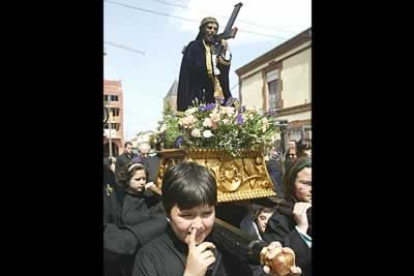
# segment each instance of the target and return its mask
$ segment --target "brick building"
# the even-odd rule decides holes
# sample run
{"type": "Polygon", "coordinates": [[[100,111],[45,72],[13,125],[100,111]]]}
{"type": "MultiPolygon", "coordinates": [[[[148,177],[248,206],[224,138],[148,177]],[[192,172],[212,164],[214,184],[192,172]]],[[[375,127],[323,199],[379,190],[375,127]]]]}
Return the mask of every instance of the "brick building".
{"type": "Polygon", "coordinates": [[[123,112],[123,93],[121,85],[121,81],[104,80],[104,105],[108,108],[109,112],[109,117],[108,121],[104,125],[104,156],[109,156],[109,142],[111,139],[112,149],[112,156],[116,157],[118,154],[122,153],[123,143],[124,145],[124,141],[123,112]]]}

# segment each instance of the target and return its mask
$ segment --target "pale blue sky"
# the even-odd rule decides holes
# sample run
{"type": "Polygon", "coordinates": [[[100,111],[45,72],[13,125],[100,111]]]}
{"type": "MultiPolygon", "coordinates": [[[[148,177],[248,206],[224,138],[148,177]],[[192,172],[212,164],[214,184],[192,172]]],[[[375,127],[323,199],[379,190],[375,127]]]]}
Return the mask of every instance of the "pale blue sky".
{"type": "MultiPolygon", "coordinates": [[[[127,140],[132,139],[139,131],[156,130],[157,123],[162,117],[163,99],[173,83],[174,79],[178,79],[183,46],[195,38],[198,32],[199,23],[204,16],[215,16],[220,24],[219,33],[223,30],[235,4],[241,1],[229,0],[104,0],[104,41],[109,42],[104,44],[106,55],[104,59],[104,78],[108,80],[121,80],[124,94],[124,135],[127,140]],[[134,49],[145,54],[128,51],[112,45],[111,43],[134,49]]],[[[311,0],[242,0],[243,5],[234,26],[239,28],[236,38],[228,41],[233,56],[230,74],[230,88],[234,97],[238,97],[238,86],[234,87],[238,80],[235,70],[249,62],[311,26],[311,0]]]]}

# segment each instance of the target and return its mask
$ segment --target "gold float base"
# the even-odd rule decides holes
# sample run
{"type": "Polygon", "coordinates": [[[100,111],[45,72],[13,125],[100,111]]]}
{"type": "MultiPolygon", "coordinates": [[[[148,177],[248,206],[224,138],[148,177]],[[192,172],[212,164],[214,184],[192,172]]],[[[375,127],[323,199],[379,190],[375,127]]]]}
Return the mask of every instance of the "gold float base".
{"type": "Polygon", "coordinates": [[[162,180],[166,169],[169,165],[177,164],[183,161],[193,161],[208,168],[212,172],[216,179],[218,191],[218,202],[230,202],[276,196],[273,186],[266,168],[264,157],[260,151],[248,150],[243,150],[241,156],[235,158],[223,150],[209,149],[185,150],[179,149],[161,150],[161,159],[156,182],[156,186],[154,190],[160,193],[162,184],[162,180]]]}

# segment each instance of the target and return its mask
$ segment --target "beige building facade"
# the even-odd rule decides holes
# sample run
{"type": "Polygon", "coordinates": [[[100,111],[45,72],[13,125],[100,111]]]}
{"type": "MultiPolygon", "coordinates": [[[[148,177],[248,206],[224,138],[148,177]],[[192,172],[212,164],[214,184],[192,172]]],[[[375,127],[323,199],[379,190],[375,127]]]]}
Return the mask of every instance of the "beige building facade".
{"type": "Polygon", "coordinates": [[[302,138],[311,138],[311,113],[312,91],[312,50],[311,27],[287,41],[236,70],[239,80],[239,98],[241,102],[248,109],[257,109],[273,115],[278,120],[288,120],[288,138],[298,140],[302,138]]]}

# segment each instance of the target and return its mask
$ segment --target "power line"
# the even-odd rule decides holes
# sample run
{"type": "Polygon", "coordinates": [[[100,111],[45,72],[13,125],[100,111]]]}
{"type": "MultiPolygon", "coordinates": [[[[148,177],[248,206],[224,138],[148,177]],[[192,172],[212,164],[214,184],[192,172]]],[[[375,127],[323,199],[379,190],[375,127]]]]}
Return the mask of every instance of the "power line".
{"type": "Polygon", "coordinates": [[[129,5],[111,1],[107,0],[104,1],[113,4],[122,6],[128,8],[142,11],[154,14],[170,17],[183,20],[186,21],[194,22],[198,23],[198,20],[190,19],[182,17],[172,15],[165,13],[155,11],[141,8],[134,6],[129,5]]]}
{"type": "MultiPolygon", "coordinates": [[[[109,45],[129,51],[141,54],[141,55],[145,55],[145,52],[141,51],[128,47],[122,45],[107,41],[105,41],[103,42],[109,45]]],[[[106,53],[105,54],[106,56],[106,53]]]]}
{"type": "Polygon", "coordinates": [[[230,90],[230,92],[233,91],[234,88],[240,84],[238,83],[236,83],[230,90]]]}
{"type": "MultiPolygon", "coordinates": [[[[187,6],[176,4],[160,0],[152,0],[152,1],[160,3],[171,6],[177,7],[188,10],[192,10],[195,11],[208,13],[216,15],[223,18],[227,18],[229,17],[221,14],[213,13],[208,11],[202,10],[204,11],[199,10],[191,9],[187,6]]],[[[298,34],[292,31],[280,28],[281,27],[268,26],[249,21],[243,20],[238,20],[238,22],[243,23],[250,25],[252,25],[263,28],[272,29],[293,34],[298,34]]]]}
{"type": "MultiPolygon", "coordinates": [[[[163,16],[170,17],[186,21],[192,22],[199,23],[199,20],[176,16],[169,14],[155,11],[141,8],[134,6],[129,5],[111,1],[107,0],[104,1],[110,3],[117,5],[136,10],[147,12],[153,14],[161,15],[163,16]]],[[[258,35],[275,38],[286,40],[286,38],[278,36],[260,33],[244,29],[237,29],[241,32],[244,32],[252,34],[258,35]]]]}

